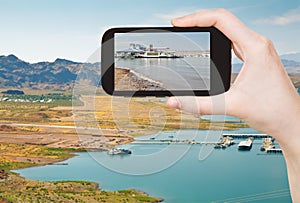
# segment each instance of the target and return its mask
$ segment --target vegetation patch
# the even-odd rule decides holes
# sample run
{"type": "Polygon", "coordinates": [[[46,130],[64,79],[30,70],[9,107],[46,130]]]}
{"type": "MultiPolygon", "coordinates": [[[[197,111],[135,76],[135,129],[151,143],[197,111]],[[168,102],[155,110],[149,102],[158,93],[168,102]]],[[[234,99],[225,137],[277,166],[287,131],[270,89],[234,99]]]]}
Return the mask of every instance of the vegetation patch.
{"type": "MultiPolygon", "coordinates": [[[[164,102],[157,98],[131,98],[129,101],[127,98],[121,99],[122,98],[114,99],[110,96],[95,96],[95,114],[101,129],[114,129],[120,126],[130,132],[129,134],[133,136],[139,136],[137,135],[147,134],[147,132],[153,132],[163,130],[192,129],[213,130],[236,130],[236,129],[248,127],[248,125],[242,122],[225,121],[225,122],[214,121],[203,119],[198,115],[191,114],[187,113],[167,107],[164,102]],[[136,133],[138,131],[141,133],[136,133]]],[[[91,115],[82,113],[82,119],[89,120],[83,116],[89,116],[91,115]]],[[[89,97],[83,97],[83,100],[89,100],[89,97]]]]}
{"type": "Polygon", "coordinates": [[[154,202],[159,202],[163,199],[150,197],[146,194],[135,190],[119,191],[102,191],[97,183],[85,181],[68,181],[70,180],[51,182],[44,182],[27,180],[15,173],[9,171],[9,170],[40,165],[45,164],[45,160],[51,163],[68,158],[72,156],[73,149],[48,148],[40,146],[22,144],[24,145],[10,144],[0,144],[0,202],[104,202],[113,203],[126,202],[131,203],[154,202]]]}

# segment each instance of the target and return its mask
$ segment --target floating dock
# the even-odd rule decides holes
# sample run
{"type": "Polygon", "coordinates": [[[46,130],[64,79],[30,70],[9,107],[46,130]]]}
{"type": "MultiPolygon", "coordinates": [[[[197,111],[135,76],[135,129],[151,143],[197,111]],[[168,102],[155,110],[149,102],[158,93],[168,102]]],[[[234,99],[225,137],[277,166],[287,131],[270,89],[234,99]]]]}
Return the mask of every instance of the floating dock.
{"type": "Polygon", "coordinates": [[[148,140],[136,140],[130,144],[164,144],[168,145],[173,144],[192,144],[190,145],[199,144],[218,144],[218,142],[208,142],[204,141],[202,142],[198,141],[200,142],[193,140],[173,140],[169,139],[163,140],[155,140],[152,139],[148,140]]]}
{"type": "Polygon", "coordinates": [[[224,149],[234,144],[235,143],[233,139],[233,138],[240,139],[245,139],[246,137],[246,140],[242,140],[238,145],[238,150],[251,150],[252,148],[253,143],[254,139],[262,139],[262,142],[261,151],[265,151],[267,153],[282,153],[282,149],[276,149],[274,143],[274,138],[271,136],[267,134],[249,133],[244,133],[236,134],[224,133],[218,142],[189,140],[173,139],[171,139],[175,137],[172,135],[168,136],[169,139],[157,139],[154,137],[150,137],[149,139],[145,140],[136,140],[131,143],[132,144],[146,144],[165,145],[178,144],[178,145],[182,144],[189,145],[201,145],[205,144],[210,145],[215,145],[214,148],[219,149],[224,149]]]}
{"type": "Polygon", "coordinates": [[[273,138],[270,135],[266,134],[250,134],[246,133],[240,134],[235,134],[226,133],[222,134],[223,137],[227,137],[228,136],[234,138],[250,138],[248,137],[259,138],[257,139],[262,138],[273,138]]]}
{"type": "Polygon", "coordinates": [[[279,148],[275,149],[277,148],[273,149],[266,149],[266,152],[269,153],[282,153],[282,149],[277,149],[279,148]]]}

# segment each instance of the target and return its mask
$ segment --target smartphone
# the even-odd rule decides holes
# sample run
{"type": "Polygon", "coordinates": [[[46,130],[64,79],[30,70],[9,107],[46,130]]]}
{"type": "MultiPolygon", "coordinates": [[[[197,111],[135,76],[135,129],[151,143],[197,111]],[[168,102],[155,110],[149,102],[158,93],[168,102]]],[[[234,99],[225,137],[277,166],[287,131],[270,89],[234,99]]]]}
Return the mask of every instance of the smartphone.
{"type": "Polygon", "coordinates": [[[106,31],[102,37],[101,52],[101,83],[102,87],[107,94],[118,96],[155,96],[159,97],[166,96],[209,96],[223,93],[228,90],[230,86],[231,68],[231,42],[224,34],[214,27],[192,27],[188,28],[174,27],[124,27],[122,28],[112,28],[106,31]]]}

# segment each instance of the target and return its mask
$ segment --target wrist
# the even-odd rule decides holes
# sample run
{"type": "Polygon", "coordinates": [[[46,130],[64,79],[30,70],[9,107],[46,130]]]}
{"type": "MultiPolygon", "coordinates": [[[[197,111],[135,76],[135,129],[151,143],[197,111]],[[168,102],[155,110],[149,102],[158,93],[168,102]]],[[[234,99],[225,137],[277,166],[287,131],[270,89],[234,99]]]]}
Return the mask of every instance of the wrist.
{"type": "Polygon", "coordinates": [[[287,159],[290,155],[291,157],[300,159],[300,127],[299,123],[300,119],[300,98],[299,96],[296,100],[294,107],[296,108],[288,108],[290,109],[290,113],[286,115],[279,115],[283,117],[283,118],[282,122],[277,126],[278,130],[273,135],[279,144],[283,151],[287,159]]]}

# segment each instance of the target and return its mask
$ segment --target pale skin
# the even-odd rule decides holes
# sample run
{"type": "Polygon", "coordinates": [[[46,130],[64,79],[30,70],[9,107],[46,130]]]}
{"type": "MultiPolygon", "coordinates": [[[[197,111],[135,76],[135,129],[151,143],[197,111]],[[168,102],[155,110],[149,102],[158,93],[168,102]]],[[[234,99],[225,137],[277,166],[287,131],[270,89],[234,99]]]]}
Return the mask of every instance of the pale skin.
{"type": "Polygon", "coordinates": [[[167,105],[171,107],[199,114],[224,114],[238,117],[247,123],[253,128],[259,131],[273,136],[278,142],[283,151],[287,167],[291,195],[294,203],[300,203],[300,123],[300,98],[296,90],[286,72],[272,43],[270,40],[256,33],[248,28],[238,19],[228,11],[223,9],[217,9],[215,10],[203,11],[171,20],[173,25],[179,27],[205,27],[214,26],[224,33],[232,42],[232,46],[235,53],[244,63],[243,67],[231,88],[221,96],[225,99],[225,103],[224,108],[219,108],[211,102],[218,99],[218,96],[189,98],[183,97],[172,97],[168,99],[167,105]]]}

